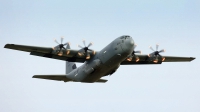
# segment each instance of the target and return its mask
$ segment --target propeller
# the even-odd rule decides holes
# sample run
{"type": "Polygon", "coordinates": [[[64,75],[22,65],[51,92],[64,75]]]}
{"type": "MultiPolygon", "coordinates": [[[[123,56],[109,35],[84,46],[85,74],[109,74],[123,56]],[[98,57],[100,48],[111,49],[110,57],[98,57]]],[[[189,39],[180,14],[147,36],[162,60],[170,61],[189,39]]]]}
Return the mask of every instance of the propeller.
{"type": "Polygon", "coordinates": [[[151,45],[150,48],[152,51],[155,51],[147,56],[154,58],[156,58],[152,61],[155,63],[159,62],[158,61],[158,60],[159,55],[162,59],[163,62],[165,59],[166,58],[162,57],[163,56],[159,54],[165,52],[165,50],[164,49],[160,50],[158,50],[159,46],[159,44],[156,45],[156,50],[153,49],[151,45]]]}
{"type": "MultiPolygon", "coordinates": [[[[55,43],[59,44],[55,47],[53,47],[53,51],[54,49],[56,51],[56,55],[57,54],[60,56],[64,55],[63,54],[62,50],[68,50],[66,48],[70,47],[69,46],[69,42],[63,44],[64,37],[61,37],[61,43],[59,43],[55,38],[54,42],[55,40],[55,43]],[[65,46],[66,46],[66,47],[65,48],[65,46]]],[[[69,53],[69,52],[70,51],[66,52],[69,53]]]]}
{"type": "Polygon", "coordinates": [[[88,48],[90,47],[94,44],[93,43],[89,43],[86,47],[86,43],[84,39],[82,42],[83,42],[84,46],[83,48],[81,45],[78,45],[79,48],[81,48],[78,53],[79,56],[85,55],[86,57],[86,59],[90,59],[90,54],[87,52],[89,51],[93,52],[94,55],[95,53],[96,52],[88,48]]]}
{"type": "Polygon", "coordinates": [[[131,57],[130,55],[127,59],[128,61],[132,61],[132,58],[135,57],[135,61],[138,62],[140,60],[138,56],[135,55],[135,53],[137,53],[141,54],[143,52],[139,51],[135,51],[135,49],[137,46],[135,43],[134,47],[134,51],[132,52],[131,57]]]}

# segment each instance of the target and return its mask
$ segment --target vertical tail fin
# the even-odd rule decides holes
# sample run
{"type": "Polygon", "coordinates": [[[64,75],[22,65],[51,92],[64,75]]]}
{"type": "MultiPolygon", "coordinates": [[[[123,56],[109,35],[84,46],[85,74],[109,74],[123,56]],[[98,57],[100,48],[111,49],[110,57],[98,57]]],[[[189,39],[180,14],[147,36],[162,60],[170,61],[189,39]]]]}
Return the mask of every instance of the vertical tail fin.
{"type": "Polygon", "coordinates": [[[75,63],[73,62],[68,62],[67,60],[66,65],[66,74],[70,73],[72,71],[77,68],[75,63]]]}
{"type": "MultiPolygon", "coordinates": [[[[76,65],[75,62],[70,62],[66,61],[66,74],[70,73],[72,71],[78,67],[76,65]]],[[[70,49],[70,45],[69,44],[66,48],[66,49],[70,49]]]]}

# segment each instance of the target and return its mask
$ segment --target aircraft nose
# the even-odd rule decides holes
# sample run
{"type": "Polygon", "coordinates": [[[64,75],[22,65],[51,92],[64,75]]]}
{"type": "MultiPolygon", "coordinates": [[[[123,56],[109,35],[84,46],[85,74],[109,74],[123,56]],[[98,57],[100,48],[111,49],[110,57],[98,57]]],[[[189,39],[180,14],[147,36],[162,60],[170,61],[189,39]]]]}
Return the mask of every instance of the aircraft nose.
{"type": "Polygon", "coordinates": [[[124,52],[127,52],[129,54],[133,52],[134,47],[135,43],[133,39],[130,37],[125,39],[127,40],[126,41],[123,48],[124,52]]]}
{"type": "Polygon", "coordinates": [[[130,46],[134,46],[135,43],[134,42],[132,38],[130,37],[131,38],[127,39],[127,44],[130,46]]]}
{"type": "Polygon", "coordinates": [[[134,45],[134,41],[132,40],[130,40],[130,44],[133,45],[134,45]]]}

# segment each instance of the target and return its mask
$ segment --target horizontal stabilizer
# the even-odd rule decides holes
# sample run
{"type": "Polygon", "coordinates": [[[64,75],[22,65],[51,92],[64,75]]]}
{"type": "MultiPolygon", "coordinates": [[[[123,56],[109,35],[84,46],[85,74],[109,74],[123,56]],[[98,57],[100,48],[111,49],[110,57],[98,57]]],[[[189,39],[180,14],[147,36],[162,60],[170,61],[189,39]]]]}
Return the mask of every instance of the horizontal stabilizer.
{"type": "Polygon", "coordinates": [[[67,75],[34,75],[33,78],[45,79],[49,80],[62,81],[66,82],[73,81],[65,76],[67,75]]]}
{"type": "MultiPolygon", "coordinates": [[[[74,81],[69,78],[67,78],[65,74],[63,75],[35,75],[31,78],[37,78],[42,79],[53,80],[58,81],[71,82],[69,81],[73,82],[77,82],[78,81],[74,81]]],[[[97,80],[99,81],[95,81],[98,83],[105,83],[109,80],[102,79],[97,80]]],[[[84,83],[86,83],[85,81],[84,83]]]]}

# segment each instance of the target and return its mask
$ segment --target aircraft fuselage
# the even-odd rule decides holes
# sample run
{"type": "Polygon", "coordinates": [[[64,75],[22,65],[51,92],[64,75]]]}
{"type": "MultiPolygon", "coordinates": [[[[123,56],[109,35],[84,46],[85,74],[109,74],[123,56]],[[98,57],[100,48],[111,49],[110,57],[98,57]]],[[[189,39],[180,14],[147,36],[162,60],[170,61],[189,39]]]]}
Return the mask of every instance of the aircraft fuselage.
{"type": "Polygon", "coordinates": [[[134,43],[133,39],[129,36],[121,36],[113,41],[94,56],[94,57],[87,61],[81,66],[74,70],[65,76],[71,79],[73,79],[73,81],[84,82],[94,82],[98,80],[103,76],[110,75],[116,71],[119,67],[121,62],[125,60],[133,51],[134,47],[134,43]]]}

